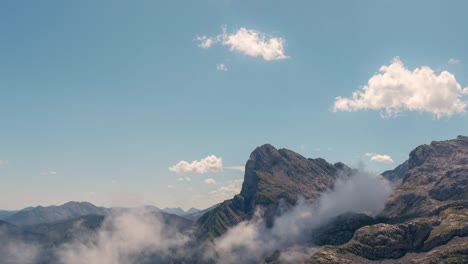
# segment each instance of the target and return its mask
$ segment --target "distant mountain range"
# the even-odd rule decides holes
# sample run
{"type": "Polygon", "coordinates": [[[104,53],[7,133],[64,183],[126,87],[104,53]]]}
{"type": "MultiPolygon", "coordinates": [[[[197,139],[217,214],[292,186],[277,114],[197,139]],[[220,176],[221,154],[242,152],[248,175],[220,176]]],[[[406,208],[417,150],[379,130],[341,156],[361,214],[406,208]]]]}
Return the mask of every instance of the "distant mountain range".
{"type": "MultiPolygon", "coordinates": [[[[163,257],[157,253],[146,254],[151,248],[137,254],[138,260],[131,263],[196,263],[200,264],[233,263],[277,264],[282,263],[319,263],[323,264],[360,263],[468,263],[468,137],[460,136],[453,140],[437,141],[415,148],[409,155],[408,160],[389,171],[383,172],[382,176],[391,182],[394,189],[383,210],[377,215],[347,212],[338,215],[304,235],[311,235],[293,245],[314,250],[301,252],[301,261],[285,262],[283,255],[291,256],[291,248],[279,246],[270,252],[260,252],[261,245],[252,244],[258,236],[247,224],[255,220],[258,207],[263,212],[265,228],[259,230],[265,232],[275,227],[278,217],[297,208],[301,196],[311,204],[319,200],[325,193],[335,189],[339,179],[350,179],[357,171],[341,163],[332,164],[322,159],[308,159],[290,150],[276,148],[268,144],[256,148],[251,154],[245,168],[244,182],[241,191],[231,199],[204,210],[193,209],[186,211],[179,208],[167,208],[162,210],[153,206],[148,206],[144,209],[161,222],[171,238],[183,237],[188,241],[182,246],[172,246],[168,248],[169,255],[163,257]],[[219,240],[239,226],[248,227],[249,241],[243,241],[240,233],[228,242],[239,246],[232,253],[231,259],[220,259],[218,253],[213,252],[219,240]],[[246,245],[252,250],[258,248],[254,258],[243,256],[246,245]]],[[[0,211],[0,244],[8,245],[12,240],[40,244],[40,258],[37,263],[59,263],[51,252],[62,245],[74,241],[92,238],[113,215],[138,209],[97,207],[87,202],[71,202],[60,206],[32,207],[17,211],[0,211]]],[[[0,247],[0,261],[10,254],[7,247],[0,247]]],[[[147,236],[145,231],[138,234],[147,240],[154,235],[147,236]]],[[[290,232],[297,228],[291,221],[290,232]]],[[[221,250],[226,250],[226,244],[221,244],[221,250]]],[[[308,216],[311,224],[314,216],[308,216]]]]}

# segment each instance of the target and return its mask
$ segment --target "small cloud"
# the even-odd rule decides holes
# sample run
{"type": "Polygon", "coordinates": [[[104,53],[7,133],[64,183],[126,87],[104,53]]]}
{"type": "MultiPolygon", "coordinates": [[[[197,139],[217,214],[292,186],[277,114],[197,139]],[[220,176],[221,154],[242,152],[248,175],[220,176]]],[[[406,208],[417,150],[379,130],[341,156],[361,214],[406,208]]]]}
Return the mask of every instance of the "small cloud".
{"type": "Polygon", "coordinates": [[[394,162],[392,158],[388,155],[385,154],[369,153],[364,154],[369,157],[370,157],[371,162],[372,161],[384,163],[392,163],[394,162]]]}
{"type": "Polygon", "coordinates": [[[9,160],[0,160],[0,166],[4,166],[9,164],[10,163],[9,160]]]}
{"type": "Polygon", "coordinates": [[[243,172],[245,171],[245,166],[228,166],[230,167],[225,167],[225,169],[232,170],[237,170],[243,172]]]}
{"type": "Polygon", "coordinates": [[[428,66],[423,66],[410,71],[397,56],[389,65],[383,65],[376,74],[369,79],[367,84],[356,91],[348,98],[336,97],[333,109],[334,112],[343,111],[353,112],[361,110],[381,110],[381,117],[395,117],[400,116],[400,112],[405,111],[427,112],[432,113],[435,119],[439,119],[444,116],[449,117],[455,114],[461,114],[465,113],[468,102],[463,96],[468,94],[468,87],[463,88],[452,73],[445,71],[437,73],[428,66]]]}
{"type": "Polygon", "coordinates": [[[231,198],[236,195],[240,193],[243,181],[243,179],[238,179],[230,181],[229,180],[228,184],[210,192],[211,195],[213,196],[214,200],[218,200],[220,201],[231,198]]]}
{"type": "Polygon", "coordinates": [[[203,174],[211,172],[218,172],[222,171],[223,167],[222,162],[222,158],[214,155],[210,155],[200,160],[195,160],[190,163],[186,161],[179,161],[176,165],[169,167],[169,170],[178,173],[184,174],[186,173],[203,174]]]}
{"type": "Polygon", "coordinates": [[[176,187],[173,185],[167,185],[167,188],[169,189],[173,189],[176,187]]]}
{"type": "Polygon", "coordinates": [[[455,64],[460,64],[461,61],[458,59],[454,58],[450,58],[448,61],[448,64],[454,65],[455,64]]]}
{"type": "Polygon", "coordinates": [[[198,46],[205,49],[209,48],[215,44],[220,43],[224,46],[228,46],[231,52],[232,51],[238,52],[251,57],[261,57],[266,61],[286,59],[290,57],[284,54],[285,39],[278,37],[268,36],[264,33],[254,30],[241,27],[235,33],[229,34],[227,32],[226,26],[222,26],[223,32],[215,37],[199,36],[196,38],[200,43],[198,46]]]}
{"type": "Polygon", "coordinates": [[[57,173],[57,172],[53,170],[48,170],[50,171],[44,171],[40,173],[42,176],[47,176],[56,175],[57,173]]]}
{"type": "Polygon", "coordinates": [[[191,178],[189,177],[181,177],[176,180],[178,181],[183,181],[190,182],[191,180],[191,178]]]}
{"type": "Polygon", "coordinates": [[[209,184],[215,185],[216,183],[216,181],[214,179],[210,178],[209,179],[205,179],[204,182],[204,183],[209,184]]]}
{"type": "Polygon", "coordinates": [[[222,64],[217,64],[216,67],[217,70],[222,71],[228,71],[228,69],[225,64],[220,63],[222,64]]]}

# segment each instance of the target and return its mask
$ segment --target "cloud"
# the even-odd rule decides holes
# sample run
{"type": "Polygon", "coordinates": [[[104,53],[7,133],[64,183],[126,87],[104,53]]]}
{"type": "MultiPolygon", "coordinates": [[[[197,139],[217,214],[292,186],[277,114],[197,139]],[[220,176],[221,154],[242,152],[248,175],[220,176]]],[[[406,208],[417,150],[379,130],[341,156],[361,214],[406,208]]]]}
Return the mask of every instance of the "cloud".
{"type": "Polygon", "coordinates": [[[181,161],[173,166],[169,167],[169,170],[178,173],[186,174],[185,173],[203,174],[211,172],[218,172],[222,171],[223,167],[222,162],[222,158],[214,155],[210,155],[200,160],[196,160],[189,163],[186,161],[181,161]]]}
{"type": "Polygon", "coordinates": [[[167,188],[169,189],[173,189],[176,187],[173,185],[167,185],[167,188]]]}
{"type": "Polygon", "coordinates": [[[228,69],[225,64],[220,63],[222,64],[217,64],[216,67],[217,70],[222,71],[228,71],[228,69]]]}
{"type": "Polygon", "coordinates": [[[0,166],[8,165],[9,164],[9,160],[0,160],[0,166]]]}
{"type": "Polygon", "coordinates": [[[174,248],[180,248],[188,241],[188,237],[181,233],[172,226],[165,223],[162,217],[147,210],[135,210],[111,215],[106,218],[99,229],[71,242],[62,245],[58,248],[56,254],[62,264],[96,264],[98,263],[107,264],[147,263],[142,260],[156,256],[162,258],[169,256],[174,248]]]}
{"type": "Polygon", "coordinates": [[[232,170],[237,170],[243,172],[245,171],[245,166],[227,166],[229,167],[225,167],[225,169],[232,170]]]}
{"type": "Polygon", "coordinates": [[[369,157],[370,157],[370,160],[373,161],[384,163],[392,163],[394,162],[392,158],[388,155],[385,154],[369,153],[364,154],[369,157]]]}
{"type": "Polygon", "coordinates": [[[444,116],[449,117],[455,114],[460,114],[465,113],[468,101],[462,97],[468,93],[468,88],[463,88],[457,81],[454,75],[447,71],[442,71],[439,75],[427,66],[423,66],[412,71],[406,68],[397,56],[389,65],[385,65],[380,68],[378,73],[371,77],[366,85],[353,93],[351,98],[336,97],[333,109],[334,112],[341,111],[346,111],[351,112],[361,110],[381,110],[381,117],[387,117],[396,116],[403,111],[412,111],[432,113],[437,120],[444,116]]]}
{"type": "Polygon", "coordinates": [[[201,36],[196,38],[200,43],[198,46],[205,49],[209,48],[215,44],[220,43],[224,46],[228,46],[230,50],[236,52],[252,57],[262,57],[265,61],[280,60],[288,58],[285,54],[284,50],[285,40],[279,37],[268,36],[264,33],[254,30],[242,27],[232,34],[228,34],[225,26],[223,26],[223,32],[215,37],[201,36]]]}
{"type": "Polygon", "coordinates": [[[190,182],[191,180],[191,178],[189,177],[181,177],[176,180],[178,181],[183,181],[190,182]]]}
{"type": "Polygon", "coordinates": [[[214,252],[206,252],[220,263],[259,263],[266,255],[281,249],[280,259],[285,263],[300,263],[311,255],[313,248],[302,248],[297,246],[307,242],[313,236],[313,232],[337,216],[350,212],[376,215],[384,208],[385,202],[390,195],[392,190],[389,183],[381,176],[368,173],[362,170],[354,172],[350,177],[342,177],[338,179],[333,190],[326,191],[315,201],[311,203],[302,198],[299,199],[295,206],[274,219],[273,228],[266,228],[262,210],[257,208],[252,220],[242,222],[231,228],[223,235],[214,241],[214,252]]]}
{"type": "Polygon", "coordinates": [[[208,184],[212,184],[215,185],[216,183],[216,181],[214,179],[210,178],[209,179],[205,179],[204,182],[204,183],[208,184]]]}
{"type": "Polygon", "coordinates": [[[450,58],[448,61],[448,64],[453,64],[451,65],[458,64],[461,62],[459,59],[454,58],[450,58]]]}
{"type": "Polygon", "coordinates": [[[47,176],[56,175],[57,173],[57,172],[53,170],[48,170],[50,171],[44,171],[40,173],[42,176],[47,176]]]}
{"type": "Polygon", "coordinates": [[[236,180],[229,181],[226,185],[219,188],[210,192],[210,196],[211,195],[213,200],[220,201],[221,201],[232,198],[235,195],[240,193],[243,181],[243,179],[234,179],[236,180]]]}

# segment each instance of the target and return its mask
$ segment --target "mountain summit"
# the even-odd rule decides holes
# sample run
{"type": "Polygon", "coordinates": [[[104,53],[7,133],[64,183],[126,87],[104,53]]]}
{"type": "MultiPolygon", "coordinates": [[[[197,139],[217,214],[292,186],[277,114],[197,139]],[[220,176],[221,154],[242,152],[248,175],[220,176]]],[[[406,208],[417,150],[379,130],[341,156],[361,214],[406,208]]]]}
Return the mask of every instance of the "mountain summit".
{"type": "Polygon", "coordinates": [[[295,204],[299,196],[312,200],[318,198],[321,192],[332,188],[340,172],[349,173],[351,169],[342,163],[331,164],[323,159],[308,159],[293,151],[286,149],[277,149],[268,143],[255,149],[246,164],[244,180],[240,194],[236,195],[233,199],[224,201],[220,206],[202,216],[197,222],[198,234],[214,237],[221,235],[230,227],[242,221],[252,217],[257,206],[263,206],[267,224],[271,224],[274,215],[277,211],[280,201],[285,201],[290,206],[295,204]]]}

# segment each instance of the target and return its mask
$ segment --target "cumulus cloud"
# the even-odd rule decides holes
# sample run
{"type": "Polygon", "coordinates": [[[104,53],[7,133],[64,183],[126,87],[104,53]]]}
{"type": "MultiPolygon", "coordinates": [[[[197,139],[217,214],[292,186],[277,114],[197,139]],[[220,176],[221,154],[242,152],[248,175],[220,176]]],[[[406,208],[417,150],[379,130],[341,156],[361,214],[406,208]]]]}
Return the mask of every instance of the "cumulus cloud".
{"type": "Polygon", "coordinates": [[[221,63],[222,64],[217,64],[216,67],[217,70],[222,71],[228,71],[228,69],[226,65],[221,63]]]}
{"type": "Polygon", "coordinates": [[[384,163],[392,163],[394,162],[392,158],[388,155],[385,154],[369,153],[364,154],[369,157],[370,157],[371,162],[372,161],[384,163]]]}
{"type": "Polygon", "coordinates": [[[225,167],[225,169],[232,170],[237,170],[243,172],[245,171],[245,166],[227,166],[229,167],[225,167]]]}
{"type": "Polygon", "coordinates": [[[206,180],[205,178],[204,183],[209,184],[215,185],[216,183],[216,181],[214,179],[210,178],[207,179],[206,180]]]}
{"type": "Polygon", "coordinates": [[[391,188],[388,182],[381,176],[368,173],[364,171],[358,171],[348,178],[340,178],[336,183],[334,189],[322,194],[315,202],[311,203],[302,198],[298,200],[297,205],[276,218],[272,228],[267,228],[262,216],[262,210],[257,210],[252,220],[242,222],[228,230],[225,234],[215,240],[214,252],[208,252],[210,256],[218,260],[218,263],[248,263],[262,260],[266,255],[278,250],[283,250],[283,255],[279,257],[286,263],[299,263],[308,257],[313,248],[297,248],[298,244],[303,243],[309,240],[314,230],[329,222],[333,218],[346,212],[366,213],[372,215],[379,213],[384,207],[385,202],[391,193],[391,188]],[[288,258],[292,262],[287,262],[288,258]]]}
{"type": "Polygon", "coordinates": [[[453,64],[451,65],[455,64],[459,64],[461,61],[458,59],[454,58],[451,58],[448,60],[448,64],[453,64]]]}
{"type": "Polygon", "coordinates": [[[232,34],[228,34],[225,26],[223,26],[223,33],[213,37],[203,36],[196,37],[199,42],[200,42],[199,47],[206,49],[209,48],[215,44],[219,43],[224,46],[228,46],[230,50],[252,57],[261,57],[265,60],[269,61],[274,60],[279,60],[289,58],[285,53],[284,49],[285,43],[285,39],[278,37],[268,36],[264,33],[254,30],[242,27],[232,34]]]}
{"type": "Polygon", "coordinates": [[[219,172],[223,170],[222,158],[214,155],[210,155],[200,160],[195,160],[190,163],[186,161],[179,161],[176,165],[169,167],[169,170],[174,172],[183,174],[187,173],[202,174],[213,172],[219,172]]]}
{"type": "Polygon", "coordinates": [[[339,111],[380,110],[382,117],[398,116],[401,111],[412,111],[432,113],[435,118],[439,119],[444,116],[449,117],[455,114],[460,114],[465,113],[468,102],[464,96],[468,94],[468,88],[463,88],[457,81],[454,75],[446,70],[438,74],[428,66],[423,66],[412,71],[405,67],[401,60],[397,56],[389,65],[385,65],[380,68],[378,73],[371,77],[366,85],[354,92],[350,98],[336,97],[333,109],[334,112],[339,111]]]}

